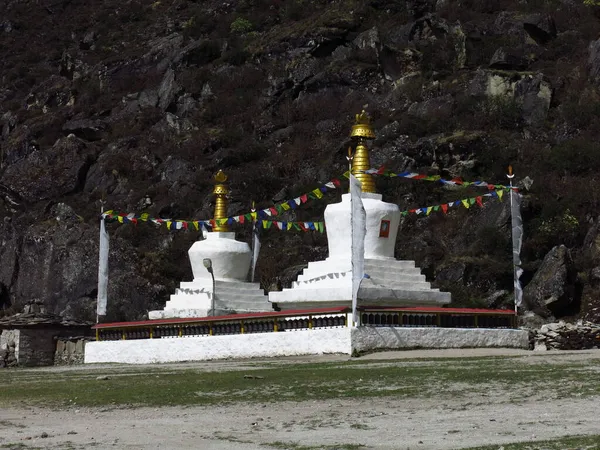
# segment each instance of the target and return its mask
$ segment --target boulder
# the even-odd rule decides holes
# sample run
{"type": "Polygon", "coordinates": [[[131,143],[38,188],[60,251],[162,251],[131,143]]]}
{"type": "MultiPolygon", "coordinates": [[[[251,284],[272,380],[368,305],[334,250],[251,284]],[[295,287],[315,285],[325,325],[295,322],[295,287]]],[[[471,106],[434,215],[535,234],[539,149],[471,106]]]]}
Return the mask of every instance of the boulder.
{"type": "Polygon", "coordinates": [[[560,316],[568,312],[574,301],[574,286],[575,276],[570,251],[562,245],[553,248],[545,257],[540,267],[535,274],[533,278],[524,289],[524,304],[526,309],[545,318],[560,316]]]}
{"type": "Polygon", "coordinates": [[[525,70],[529,65],[529,61],[526,57],[522,49],[517,49],[511,48],[501,47],[496,50],[489,63],[489,67],[494,69],[511,70],[525,70]]]}
{"type": "Polygon", "coordinates": [[[495,34],[507,36],[508,35],[516,37],[523,43],[542,45],[546,44],[557,36],[557,31],[554,19],[551,15],[540,13],[525,15],[519,12],[509,11],[503,11],[498,14],[492,30],[495,34]]]}
{"type": "Polygon", "coordinates": [[[81,185],[89,166],[93,151],[87,144],[74,136],[58,139],[53,147],[44,150],[36,149],[25,158],[7,167],[6,171],[2,175],[0,181],[26,201],[33,202],[58,197],[74,191],[81,185]]]}
{"type": "Polygon", "coordinates": [[[53,109],[65,106],[70,106],[74,104],[75,96],[71,88],[71,81],[66,78],[59,76],[52,76],[38,85],[30,92],[25,101],[27,109],[39,109],[45,113],[53,109]]]}
{"type": "Polygon", "coordinates": [[[541,73],[536,75],[527,75],[515,84],[514,94],[515,98],[521,104],[523,120],[528,124],[538,126],[544,123],[547,116],[550,106],[552,98],[552,89],[549,83],[544,80],[541,73]]]}
{"type": "Polygon", "coordinates": [[[453,114],[454,100],[452,95],[448,95],[437,97],[421,102],[412,103],[407,112],[410,115],[423,119],[437,119],[441,120],[449,118],[453,114]]]}
{"type": "Polygon", "coordinates": [[[75,119],[69,121],[63,125],[63,132],[72,133],[79,138],[91,141],[101,140],[107,127],[105,122],[101,120],[85,119],[75,119]]]}
{"type": "Polygon", "coordinates": [[[492,70],[483,70],[479,69],[468,85],[467,91],[470,95],[478,97],[502,97],[514,100],[520,108],[523,121],[529,125],[539,126],[545,121],[549,110],[553,95],[552,87],[542,74],[521,73],[517,72],[509,74],[492,70]]]}
{"type": "Polygon", "coordinates": [[[167,109],[175,97],[179,89],[179,87],[175,80],[175,73],[173,69],[168,69],[164,76],[162,81],[158,90],[158,107],[163,111],[167,109]]]}
{"type": "MultiPolygon", "coordinates": [[[[600,262],[600,217],[598,217],[588,231],[584,239],[583,245],[583,249],[592,261],[600,262]]],[[[600,273],[598,275],[600,278],[600,273]]]]}
{"type": "Polygon", "coordinates": [[[590,42],[588,49],[589,54],[588,59],[588,65],[590,77],[596,81],[600,79],[600,39],[590,42]]]}

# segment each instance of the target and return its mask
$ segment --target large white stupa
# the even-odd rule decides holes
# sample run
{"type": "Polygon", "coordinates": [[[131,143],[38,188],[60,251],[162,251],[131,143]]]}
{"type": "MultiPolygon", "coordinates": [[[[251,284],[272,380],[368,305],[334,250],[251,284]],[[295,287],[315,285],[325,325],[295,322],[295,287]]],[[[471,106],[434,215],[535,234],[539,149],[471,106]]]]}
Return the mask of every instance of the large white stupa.
{"type": "MultiPolygon", "coordinates": [[[[351,137],[356,143],[352,164],[352,172],[361,183],[363,204],[366,211],[365,264],[365,277],[362,281],[358,295],[359,306],[438,306],[449,303],[451,299],[450,293],[440,291],[432,288],[413,261],[402,261],[394,259],[394,250],[400,219],[400,212],[397,204],[382,202],[382,196],[376,192],[373,176],[364,172],[371,167],[366,140],[375,138],[368,115],[363,111],[357,118],[352,128],[351,137]]],[[[351,232],[351,209],[350,194],[344,194],[340,203],[328,205],[325,210],[325,221],[328,241],[329,257],[322,261],[311,262],[289,289],[269,293],[269,300],[283,310],[339,306],[351,306],[352,297],[351,232]]]]}
{"type": "MultiPolygon", "coordinates": [[[[247,282],[251,261],[251,250],[248,244],[235,240],[235,233],[229,231],[227,224],[220,225],[217,221],[217,226],[213,227],[213,232],[207,233],[206,239],[195,242],[188,252],[194,279],[190,282],[181,282],[180,286],[167,302],[163,310],[149,311],[149,319],[207,317],[205,316],[238,313],[272,311],[272,306],[258,283],[247,282]]],[[[220,170],[215,176],[216,184],[213,192],[216,196],[215,209],[215,219],[227,218],[227,196],[229,192],[225,183],[227,176],[220,170]]]]}

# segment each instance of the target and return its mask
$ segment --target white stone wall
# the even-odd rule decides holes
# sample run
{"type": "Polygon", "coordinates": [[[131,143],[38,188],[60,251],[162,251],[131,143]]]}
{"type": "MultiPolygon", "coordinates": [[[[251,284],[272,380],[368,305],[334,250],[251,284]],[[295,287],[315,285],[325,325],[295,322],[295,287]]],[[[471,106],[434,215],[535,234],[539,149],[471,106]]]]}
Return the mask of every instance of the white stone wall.
{"type": "Polygon", "coordinates": [[[396,327],[361,327],[352,329],[352,351],[364,352],[379,349],[402,349],[425,348],[433,349],[454,348],[472,348],[485,347],[521,348],[527,349],[529,345],[529,339],[527,330],[503,329],[471,329],[449,328],[418,328],[396,327]]]}
{"type": "Polygon", "coordinates": [[[216,336],[207,336],[183,338],[170,338],[89,342],[85,348],[85,363],[104,363],[109,362],[138,364],[242,358],[288,356],[332,353],[351,354],[350,327],[339,328],[251,334],[216,336]]]}

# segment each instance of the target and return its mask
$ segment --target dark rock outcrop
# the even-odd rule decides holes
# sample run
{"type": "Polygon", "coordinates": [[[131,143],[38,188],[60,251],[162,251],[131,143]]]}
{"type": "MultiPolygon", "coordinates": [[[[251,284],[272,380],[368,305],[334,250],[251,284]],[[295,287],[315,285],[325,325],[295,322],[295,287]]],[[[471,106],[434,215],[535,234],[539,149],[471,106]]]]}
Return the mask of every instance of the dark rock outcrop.
{"type": "Polygon", "coordinates": [[[545,318],[550,318],[565,315],[573,305],[574,299],[574,277],[571,256],[569,250],[564,246],[559,246],[553,248],[546,256],[540,267],[531,281],[524,289],[524,303],[527,309],[545,318]]]}
{"type": "MultiPolygon", "coordinates": [[[[584,4],[563,1],[549,10],[545,5],[509,0],[461,7],[444,0],[303,2],[252,1],[248,2],[197,1],[165,2],[71,2],[60,9],[60,21],[33,0],[0,2],[0,261],[0,314],[25,311],[45,311],[79,319],[93,316],[97,267],[97,223],[101,199],[108,209],[187,219],[208,219],[212,214],[212,174],[223,168],[231,182],[231,215],[246,212],[253,199],[263,208],[306,192],[347,171],[348,132],[355,114],[365,107],[372,115],[377,139],[371,143],[371,165],[450,178],[505,183],[506,166],[514,164],[518,179],[534,179],[524,203],[523,280],[532,309],[546,315],[574,314],[599,317],[600,261],[592,218],[597,216],[597,143],[600,138],[600,40],[600,23],[584,4]],[[572,254],[578,275],[574,281],[566,249],[572,254]],[[557,246],[543,265],[538,259],[557,246]]],[[[395,247],[398,258],[416,259],[430,280],[451,291],[461,306],[511,306],[512,279],[508,203],[486,198],[483,205],[403,218],[395,247]]],[[[142,222],[136,226],[108,224],[112,245],[108,320],[143,318],[147,310],[161,306],[177,283],[191,278],[186,251],[199,234],[192,230],[174,232],[142,222]]],[[[265,231],[257,275],[264,287],[289,283],[304,262],[326,257],[326,236],[315,233],[297,234],[265,231]]],[[[398,203],[403,211],[478,196],[484,189],[378,176],[376,185],[386,201],[398,203]]],[[[339,200],[337,190],[284,215],[287,220],[320,220],[326,203],[339,200]]],[[[238,239],[250,239],[249,229],[238,226],[238,239]]]]}

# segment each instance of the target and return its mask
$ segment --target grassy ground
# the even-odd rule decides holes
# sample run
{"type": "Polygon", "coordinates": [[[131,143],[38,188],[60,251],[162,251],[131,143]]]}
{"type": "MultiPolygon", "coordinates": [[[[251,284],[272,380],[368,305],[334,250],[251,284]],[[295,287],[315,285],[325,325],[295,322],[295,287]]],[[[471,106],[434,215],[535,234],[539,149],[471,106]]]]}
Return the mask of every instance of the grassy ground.
{"type": "Polygon", "coordinates": [[[501,446],[496,445],[470,448],[464,450],[497,450],[501,448],[504,450],[553,450],[576,449],[595,450],[600,448],[600,435],[593,436],[570,436],[557,439],[541,441],[536,442],[505,444],[501,446]]]}
{"type": "Polygon", "coordinates": [[[600,359],[589,359],[584,361],[551,363],[541,358],[531,357],[490,357],[486,358],[383,361],[360,361],[292,364],[260,363],[251,364],[240,370],[208,371],[200,364],[177,370],[169,366],[121,366],[97,368],[90,366],[82,369],[50,372],[31,369],[6,370],[0,373],[0,406],[33,405],[56,406],[140,406],[220,404],[238,402],[268,402],[363,397],[460,398],[467,386],[471,395],[478,392],[484,396],[494,392],[506,392],[506,401],[517,402],[542,393],[547,398],[581,397],[600,394],[600,385],[597,381],[600,359]],[[512,396],[512,387],[518,388],[518,395],[512,396]]]}

